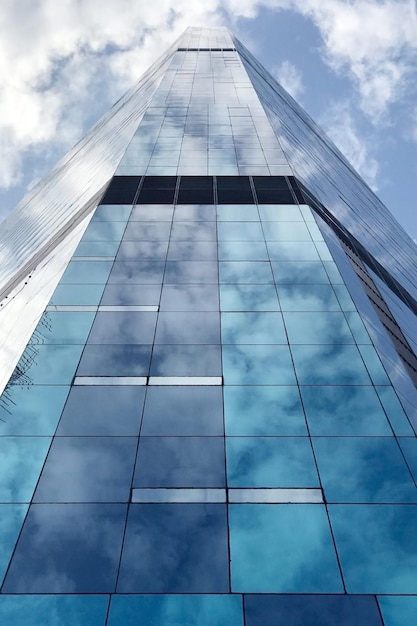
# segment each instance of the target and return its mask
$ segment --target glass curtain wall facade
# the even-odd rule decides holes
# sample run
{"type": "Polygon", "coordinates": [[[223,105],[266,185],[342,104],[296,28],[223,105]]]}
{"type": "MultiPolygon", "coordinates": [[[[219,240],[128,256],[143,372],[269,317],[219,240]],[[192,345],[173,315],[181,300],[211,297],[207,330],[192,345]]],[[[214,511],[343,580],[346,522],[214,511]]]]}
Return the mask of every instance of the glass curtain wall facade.
{"type": "MultiPolygon", "coordinates": [[[[410,287],[417,254],[398,225],[389,231],[396,244],[382,256],[381,243],[393,219],[384,208],[376,221],[374,210],[380,204],[335,148],[227,30],[189,28],[154,70],[152,94],[105,190],[77,226],[65,271],[56,272],[52,295],[0,399],[0,484],[1,572],[0,615],[2,623],[27,626],[40,624],[116,626],[125,625],[271,626],[279,624],[380,626],[415,625],[417,617],[417,486],[416,391],[413,382],[415,284],[410,287]],[[356,221],[356,211],[375,237],[369,242],[356,221]]],[[[42,268],[40,281],[53,280],[42,268]]]]}

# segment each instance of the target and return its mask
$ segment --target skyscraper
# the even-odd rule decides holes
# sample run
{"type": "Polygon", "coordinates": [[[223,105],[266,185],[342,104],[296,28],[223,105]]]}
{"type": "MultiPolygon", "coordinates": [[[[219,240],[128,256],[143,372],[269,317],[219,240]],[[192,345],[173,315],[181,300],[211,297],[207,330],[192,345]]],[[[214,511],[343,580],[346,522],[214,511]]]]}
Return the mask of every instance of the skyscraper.
{"type": "Polygon", "coordinates": [[[2,575],[0,614],[3,624],[42,624],[250,626],[285,624],[332,624],[379,625],[414,624],[417,613],[417,522],[416,357],[416,247],[326,136],[227,30],[190,28],[6,220],[1,232],[2,378],[6,387],[0,400],[2,575]]]}

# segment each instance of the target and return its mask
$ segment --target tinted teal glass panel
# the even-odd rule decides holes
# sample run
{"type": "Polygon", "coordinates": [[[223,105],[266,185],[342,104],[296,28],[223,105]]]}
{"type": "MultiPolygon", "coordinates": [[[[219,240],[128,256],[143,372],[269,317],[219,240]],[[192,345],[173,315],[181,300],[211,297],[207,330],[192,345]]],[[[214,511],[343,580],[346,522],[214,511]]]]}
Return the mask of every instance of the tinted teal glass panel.
{"type": "Polygon", "coordinates": [[[243,626],[242,599],[239,595],[218,595],[214,594],[200,595],[172,594],[170,595],[132,595],[128,596],[116,595],[112,597],[108,626],[119,626],[123,624],[137,623],[141,626],[180,626],[195,624],[199,626],[243,626]]]}
{"type": "Polygon", "coordinates": [[[318,487],[318,479],[309,438],[305,437],[258,437],[228,437],[226,441],[227,473],[229,487],[318,487]]]}
{"type": "Polygon", "coordinates": [[[113,266],[109,279],[109,284],[123,284],[126,292],[126,284],[143,284],[148,285],[161,283],[165,266],[164,262],[156,261],[116,261],[113,266]]]}
{"type": "MultiPolygon", "coordinates": [[[[2,583],[9,561],[14,549],[16,541],[20,532],[22,524],[28,508],[28,504],[0,504],[0,530],[1,534],[0,553],[0,584],[2,583]]],[[[13,624],[16,622],[1,619],[4,613],[1,602],[4,596],[0,596],[0,615],[1,623],[8,624],[13,624]]]]}
{"type": "Polygon", "coordinates": [[[417,483],[417,438],[411,438],[399,437],[398,441],[414,479],[417,483]]]}
{"type": "Polygon", "coordinates": [[[117,261],[129,260],[134,261],[166,261],[168,246],[168,241],[160,241],[156,242],[152,241],[143,241],[139,242],[123,241],[118,249],[117,256],[117,261]]]}
{"type": "Polygon", "coordinates": [[[69,386],[23,386],[13,385],[8,387],[7,392],[3,395],[0,410],[0,435],[40,435],[53,436],[69,391],[69,386]]]}
{"type": "Polygon", "coordinates": [[[61,284],[69,284],[73,283],[84,284],[103,284],[107,281],[112,265],[112,261],[71,261],[64,273],[61,279],[61,284]]]}
{"type": "MultiPolygon", "coordinates": [[[[79,361],[83,347],[79,345],[38,345],[33,347],[36,352],[32,362],[25,372],[25,378],[29,380],[35,385],[67,385],[71,383],[73,377],[79,361]]],[[[19,377],[11,383],[14,384],[21,384],[19,377]]],[[[24,363],[23,368],[27,365],[24,363]]]]}
{"type": "Polygon", "coordinates": [[[243,241],[220,241],[218,244],[218,258],[222,261],[235,261],[233,260],[242,261],[248,260],[259,261],[268,261],[269,258],[265,242],[263,241],[252,241],[249,246],[248,243],[243,241]]]}
{"type": "Polygon", "coordinates": [[[82,242],[107,241],[120,241],[126,228],[126,222],[91,222],[83,235],[82,242]]]}
{"type": "Polygon", "coordinates": [[[347,311],[356,311],[356,308],[353,302],[347,289],[344,285],[340,284],[335,284],[334,289],[341,306],[342,310],[347,311]]]}
{"type": "Polygon", "coordinates": [[[229,525],[230,529],[232,592],[261,593],[342,593],[343,589],[325,508],[321,505],[229,505],[229,525]]]}
{"type": "Polygon", "coordinates": [[[355,339],[358,344],[371,344],[371,340],[359,314],[359,313],[351,311],[346,311],[345,316],[348,322],[351,331],[355,339]]]}
{"type": "Polygon", "coordinates": [[[313,445],[327,502],[349,502],[402,503],[417,502],[417,489],[408,470],[396,441],[393,437],[386,438],[376,437],[328,437],[324,438],[313,438],[313,445]]]}
{"type": "Polygon", "coordinates": [[[390,381],[383,367],[380,359],[375,349],[372,345],[359,345],[359,349],[368,371],[372,381],[376,385],[389,385],[390,381]]]}
{"type": "Polygon", "coordinates": [[[84,344],[87,338],[93,322],[95,314],[94,312],[59,312],[49,311],[44,313],[29,343],[56,344],[84,344]]]}
{"type": "Polygon", "coordinates": [[[78,246],[74,254],[74,257],[114,257],[116,254],[119,247],[119,241],[101,241],[99,242],[81,242],[78,246]]]}
{"type": "Polygon", "coordinates": [[[104,284],[100,285],[96,284],[85,284],[81,285],[71,284],[67,285],[63,284],[58,286],[53,295],[50,302],[54,305],[98,305],[103,294],[104,284]]]}
{"type": "Polygon", "coordinates": [[[307,430],[298,389],[290,386],[263,386],[259,387],[253,386],[224,386],[224,395],[225,425],[227,435],[243,436],[254,435],[307,435],[307,430]]]}
{"type": "Polygon", "coordinates": [[[259,212],[262,220],[269,221],[287,221],[302,222],[303,218],[299,207],[295,205],[259,205],[259,212]]]}
{"type": "Polygon", "coordinates": [[[0,619],[2,623],[17,626],[37,626],[44,624],[50,626],[104,626],[109,600],[108,596],[104,595],[20,595],[15,596],[3,594],[0,598],[0,619]]]}
{"type": "Polygon", "coordinates": [[[293,242],[298,241],[302,242],[311,241],[311,236],[305,224],[301,222],[285,222],[263,221],[262,225],[265,236],[265,240],[268,241],[293,242]]]}
{"type": "Polygon", "coordinates": [[[276,290],[274,285],[220,285],[220,307],[222,311],[276,311],[280,309],[276,290]]]}
{"type": "Polygon", "coordinates": [[[155,336],[155,344],[216,344],[220,343],[220,317],[218,313],[213,311],[188,311],[166,312],[159,312],[155,336]]]}
{"type": "Polygon", "coordinates": [[[221,375],[221,352],[220,345],[209,346],[205,345],[203,349],[201,345],[166,345],[160,344],[154,346],[152,353],[152,359],[150,373],[153,376],[217,376],[221,375]]]}
{"type": "Polygon", "coordinates": [[[218,222],[217,229],[219,241],[262,241],[264,237],[260,223],[240,221],[242,222],[218,222]]]}
{"type": "Polygon", "coordinates": [[[377,599],[380,606],[385,626],[414,626],[417,622],[417,597],[397,596],[381,596],[377,599]]]}
{"type": "Polygon", "coordinates": [[[141,285],[129,284],[128,290],[124,284],[116,284],[112,285],[107,285],[103,294],[101,304],[106,305],[158,305],[161,291],[161,285],[141,285]]]}
{"type": "Polygon", "coordinates": [[[223,349],[223,372],[226,385],[289,385],[296,384],[292,363],[288,347],[283,345],[241,345],[237,346],[225,345],[223,349]]]}
{"type": "Polygon", "coordinates": [[[256,205],[217,205],[217,218],[219,222],[228,221],[259,221],[259,217],[258,208],[256,205]]]}
{"type": "Polygon", "coordinates": [[[331,283],[335,285],[344,285],[344,282],[336,265],[333,261],[324,261],[323,264],[328,275],[331,283]]]}
{"type": "Polygon", "coordinates": [[[273,280],[271,266],[269,262],[243,261],[232,261],[228,262],[220,262],[219,267],[220,283],[255,284],[273,284],[273,280]]]}
{"type": "MultiPolygon", "coordinates": [[[[173,216],[174,210],[174,206],[164,205],[135,205],[133,209],[130,219],[132,221],[171,221],[173,216]]],[[[188,219],[184,217],[183,219],[188,219]]]]}
{"type": "Polygon", "coordinates": [[[291,346],[297,344],[347,344],[354,343],[353,337],[351,333],[343,313],[339,312],[284,312],[283,315],[291,346]]]}
{"type": "Polygon", "coordinates": [[[356,346],[348,345],[312,345],[308,346],[292,345],[291,349],[298,381],[302,385],[370,385],[370,380],[360,355],[356,346]]]}
{"type": "Polygon", "coordinates": [[[325,284],[329,284],[329,279],[322,263],[317,261],[273,261],[271,264],[275,281],[277,285],[296,285],[325,284]]]}
{"type": "Polygon", "coordinates": [[[321,386],[319,387],[300,387],[311,435],[360,435],[389,436],[393,434],[374,388],[370,386],[321,386]]]}
{"type": "Polygon", "coordinates": [[[51,437],[0,437],[0,502],[30,502],[40,473],[48,451],[51,441],[51,437]]]}
{"type": "Polygon", "coordinates": [[[132,209],[131,205],[99,205],[96,210],[92,218],[92,222],[100,222],[102,221],[107,222],[120,221],[124,222],[128,219],[132,209]]]}
{"type": "Polygon", "coordinates": [[[414,432],[402,407],[394,390],[391,386],[377,386],[376,390],[385,411],[387,415],[394,433],[398,436],[407,436],[414,435],[414,432]]]}
{"type": "Polygon", "coordinates": [[[330,519],[348,593],[417,594],[417,579],[415,573],[417,569],[417,535],[415,531],[417,523],[417,505],[350,505],[329,505],[330,519]]]}
{"type": "Polygon", "coordinates": [[[287,242],[289,241],[281,242],[271,241],[267,243],[270,259],[276,261],[319,261],[320,259],[314,243],[305,241],[301,246],[299,242],[287,242]]]}
{"type": "MultiPolygon", "coordinates": [[[[184,241],[171,241],[168,252],[168,260],[171,261],[185,260],[208,261],[217,261],[217,245],[216,241],[196,241],[192,240],[184,241]]],[[[135,243],[133,242],[125,242],[128,243],[135,243]]]]}
{"type": "Polygon", "coordinates": [[[222,313],[221,319],[222,339],[222,344],[287,344],[287,340],[281,314],[279,313],[269,313],[265,312],[259,313],[249,312],[251,313],[238,312],[240,313],[222,313]]]}
{"type": "Polygon", "coordinates": [[[295,284],[293,285],[278,285],[278,293],[282,311],[340,311],[340,307],[338,301],[331,285],[322,284],[302,285],[295,284]]]}
{"type": "Polygon", "coordinates": [[[146,376],[149,372],[149,366],[151,355],[151,345],[121,345],[87,345],[84,350],[79,366],[77,370],[77,375],[84,376],[146,376]]]}

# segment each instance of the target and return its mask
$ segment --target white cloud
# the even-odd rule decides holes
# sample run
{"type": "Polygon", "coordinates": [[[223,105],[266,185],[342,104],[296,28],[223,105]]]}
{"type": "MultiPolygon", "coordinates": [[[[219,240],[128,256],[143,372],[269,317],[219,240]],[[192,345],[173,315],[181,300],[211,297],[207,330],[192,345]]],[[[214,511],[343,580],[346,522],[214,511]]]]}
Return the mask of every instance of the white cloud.
{"type": "Polygon", "coordinates": [[[349,103],[345,102],[338,103],[333,103],[322,117],[320,121],[323,128],[342,153],[372,188],[376,191],[379,168],[377,160],[373,157],[369,149],[372,143],[368,138],[362,138],[355,122],[349,103]]]}
{"type": "Polygon", "coordinates": [[[304,91],[301,72],[289,60],[285,60],[278,66],[273,67],[271,73],[282,86],[292,97],[298,100],[301,95],[304,91]]]}
{"type": "Polygon", "coordinates": [[[354,80],[359,91],[362,110],[375,122],[379,122],[393,102],[399,98],[409,76],[414,69],[417,58],[417,11],[413,0],[356,0],[352,2],[340,0],[294,0],[295,5],[300,12],[312,19],[320,31],[324,42],[324,54],[329,65],[337,72],[347,72],[354,80]]]}

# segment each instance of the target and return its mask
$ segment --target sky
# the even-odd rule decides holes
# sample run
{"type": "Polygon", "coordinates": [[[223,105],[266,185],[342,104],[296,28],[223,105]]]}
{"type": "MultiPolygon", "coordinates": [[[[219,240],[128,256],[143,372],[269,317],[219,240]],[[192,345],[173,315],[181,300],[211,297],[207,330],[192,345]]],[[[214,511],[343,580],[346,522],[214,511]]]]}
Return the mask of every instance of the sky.
{"type": "Polygon", "coordinates": [[[188,26],[227,26],[322,127],[413,238],[417,241],[416,193],[417,183],[417,9],[414,0],[158,0],[9,0],[1,0],[0,12],[0,220],[9,213],[29,189],[51,169],[58,160],[111,106],[188,26]]]}

